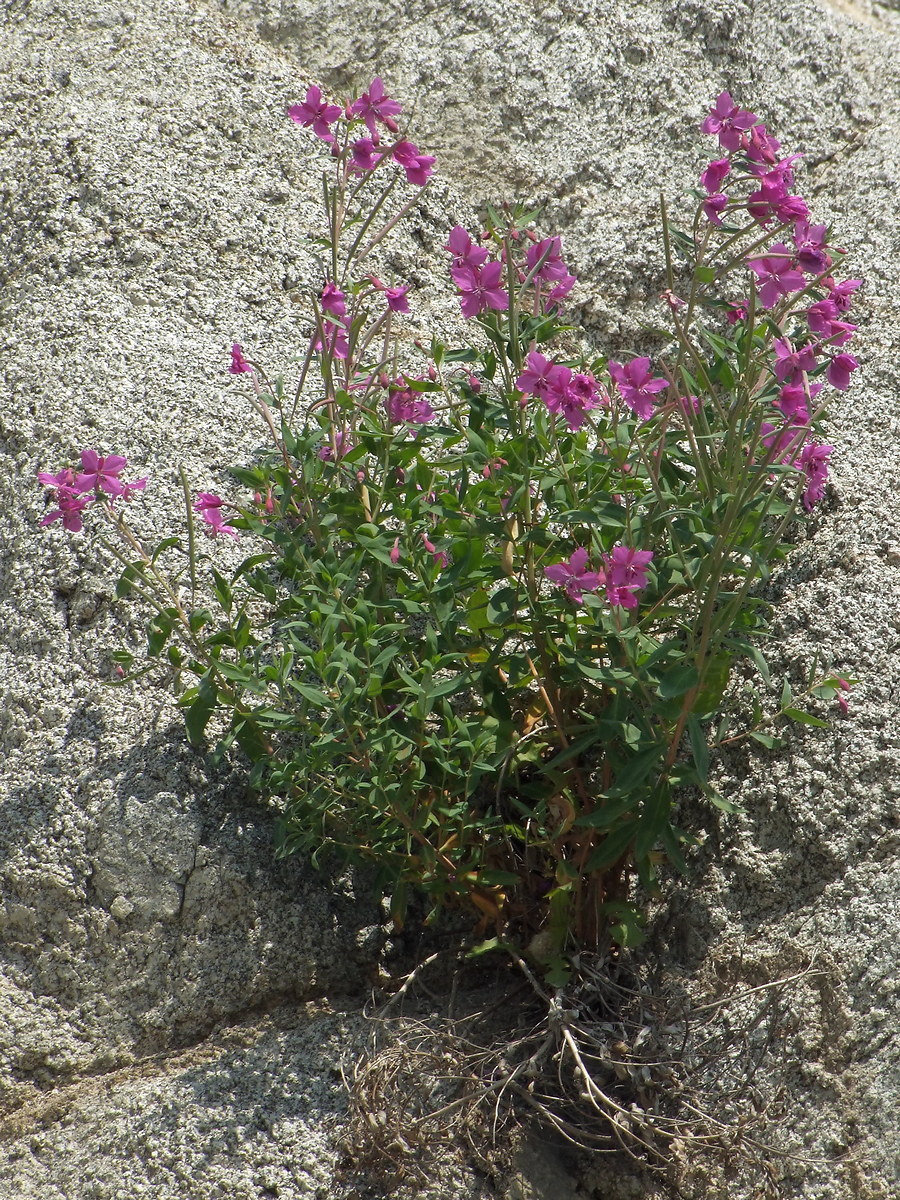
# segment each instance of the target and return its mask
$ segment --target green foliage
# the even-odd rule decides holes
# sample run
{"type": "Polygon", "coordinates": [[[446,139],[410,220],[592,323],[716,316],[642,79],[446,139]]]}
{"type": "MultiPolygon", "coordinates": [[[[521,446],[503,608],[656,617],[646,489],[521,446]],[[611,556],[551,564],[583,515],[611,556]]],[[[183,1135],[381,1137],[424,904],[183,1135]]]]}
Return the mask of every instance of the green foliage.
{"type": "MultiPolygon", "coordinates": [[[[652,420],[641,421],[624,404],[604,403],[575,428],[516,386],[530,351],[564,345],[556,307],[532,303],[533,272],[521,267],[506,310],[480,313],[478,346],[431,344],[427,373],[397,368],[398,345],[354,259],[362,257],[356,217],[347,209],[346,178],[325,185],[329,253],[346,302],[347,355],[309,351],[294,399],[280,379],[256,391],[273,447],[237,477],[258,496],[235,523],[261,548],[229,577],[212,567],[207,607],[184,607],[167,583],[147,632],[150,656],[168,655],[179,682],[189,739],[199,745],[217,712],[227,722],[223,745],[238,744],[252,763],[252,783],[283,804],[280,850],[374,864],[400,924],[411,887],[427,892],[435,910],[447,902],[470,904],[493,935],[479,953],[519,936],[552,983],[566,979],[568,949],[609,939],[633,947],[644,936],[632,880],[652,893],[664,858],[683,870],[687,834],[676,826],[678,790],[698,789],[725,812],[734,808],[710,787],[711,749],[745,736],[770,749],[779,743],[758,699],[747,727],[731,735],[727,701],[736,661],[753,664],[765,689],[773,684],[758,643],[768,630],[769,610],[756,587],[785,554],[805,479],[764,443],[762,425],[772,393],[771,346],[790,316],[787,304],[777,324],[765,313],[726,328],[714,293],[738,259],[712,263],[708,237],[667,228],[667,249],[685,256],[690,293],[658,364],[669,385],[652,420]],[[596,585],[573,597],[544,573],[582,549],[597,572],[618,546],[653,552],[635,607],[613,601],[596,585]],[[434,420],[386,418],[384,402],[397,394],[433,407],[434,420]]],[[[514,265],[533,213],[509,209],[487,213],[492,244],[514,265]]],[[[168,538],[151,557],[126,564],[118,593],[160,591],[159,556],[184,551],[168,538]]],[[[814,727],[825,723],[798,706],[787,686],[777,716],[814,727]]],[[[833,697],[846,681],[831,677],[809,689],[833,697]]],[[[561,358],[555,361],[602,374],[605,364],[561,358]]],[[[191,597],[199,561],[191,525],[191,597]]]]}

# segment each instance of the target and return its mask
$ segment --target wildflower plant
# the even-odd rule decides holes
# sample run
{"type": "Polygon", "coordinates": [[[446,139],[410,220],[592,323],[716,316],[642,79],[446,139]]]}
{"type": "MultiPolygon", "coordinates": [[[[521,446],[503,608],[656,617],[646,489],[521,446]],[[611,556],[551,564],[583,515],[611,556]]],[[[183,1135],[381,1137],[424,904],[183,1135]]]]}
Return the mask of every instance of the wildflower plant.
{"type": "MultiPolygon", "coordinates": [[[[795,163],[757,117],[721,94],[703,125],[721,154],[702,172],[693,217],[682,230],[662,211],[670,334],[656,356],[574,356],[564,308],[575,282],[558,237],[540,237],[523,206],[489,209],[484,230],[450,229],[445,246],[448,277],[474,335],[465,345],[447,346],[437,336],[419,360],[407,358],[398,332],[417,299],[406,281],[385,282],[370,273],[370,257],[418,201],[435,165],[400,129],[401,109],[376,78],[363,95],[341,107],[312,87],[288,115],[320,140],[329,160],[323,175],[325,277],[310,304],[315,328],[294,381],[274,377],[232,345],[230,372],[247,378],[272,447],[236,476],[253,500],[234,504],[185,486],[188,533],[147,551],[132,530],[124,506],[146,482],[120,483],[124,458],[84,451],[81,473],[40,474],[68,531],[100,509],[120,537],[108,546],[126,563],[118,592],[136,591],[150,604],[149,655],[170,665],[191,740],[199,745],[214,713],[227,720],[222,745],[240,747],[252,764],[252,783],[282,805],[281,849],[375,864],[400,924],[411,887],[429,895],[434,912],[448,902],[470,905],[485,929],[527,946],[553,982],[565,977],[568,950],[640,941],[642,918],[633,883],[652,893],[663,859],[684,870],[683,847],[692,837],[676,824],[680,789],[693,788],[728,810],[709,782],[715,745],[746,735],[774,745],[761,703],[736,734],[727,699],[735,663],[747,661],[772,685],[760,645],[770,626],[759,585],[788,551],[788,531],[823,498],[832,448],[820,439],[826,407],[859,365],[846,348],[855,327],[846,320],[859,280],[835,281],[839,251],[793,190],[795,163]],[[227,578],[214,563],[218,536],[248,540],[252,553],[227,578]]],[[[778,714],[813,724],[825,722],[797,706],[786,684],[778,714]]],[[[847,680],[810,680],[815,695],[846,701],[847,680]]],[[[122,671],[147,669],[122,652],[122,671]]]]}

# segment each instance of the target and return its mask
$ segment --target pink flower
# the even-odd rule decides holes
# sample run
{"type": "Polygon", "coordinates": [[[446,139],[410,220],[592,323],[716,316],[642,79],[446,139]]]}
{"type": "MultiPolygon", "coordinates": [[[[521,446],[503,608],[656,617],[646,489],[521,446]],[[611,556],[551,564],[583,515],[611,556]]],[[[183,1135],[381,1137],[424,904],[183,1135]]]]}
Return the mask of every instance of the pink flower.
{"type": "MultiPolygon", "coordinates": [[[[94,496],[80,496],[70,487],[58,484],[55,491],[55,500],[59,507],[43,518],[39,524],[43,527],[61,519],[65,529],[70,532],[80,532],[83,527],[81,512],[94,501],[94,496]]],[[[47,476],[38,476],[46,483],[47,476]]]]}
{"type": "Polygon", "coordinates": [[[542,396],[550,413],[562,415],[571,431],[576,431],[584,425],[586,412],[598,407],[597,388],[597,381],[589,374],[573,374],[569,368],[560,366],[555,368],[555,374],[550,385],[542,396]]]}
{"type": "Polygon", "coordinates": [[[651,377],[649,367],[650,361],[649,357],[639,357],[632,360],[624,366],[614,361],[608,362],[608,370],[623,400],[642,421],[650,419],[654,410],[654,396],[668,387],[668,382],[664,379],[651,377]]]}
{"type": "Polygon", "coordinates": [[[424,186],[431,174],[433,165],[436,160],[433,156],[422,155],[414,144],[408,141],[400,141],[394,145],[391,151],[393,158],[405,171],[408,182],[420,186],[424,186]]]}
{"type": "Polygon", "coordinates": [[[828,299],[834,303],[840,312],[846,312],[851,306],[854,291],[863,285],[863,280],[854,279],[844,281],[839,284],[835,284],[832,278],[822,279],[822,285],[830,289],[828,299]]]}
{"type": "Polygon", "coordinates": [[[236,343],[231,346],[231,364],[228,369],[229,373],[236,374],[251,372],[254,370],[251,364],[244,359],[241,345],[236,343]]]}
{"type": "Polygon", "coordinates": [[[807,486],[802,497],[802,504],[807,512],[811,510],[815,503],[822,499],[828,473],[828,460],[834,448],[830,446],[807,443],[802,449],[795,465],[804,471],[807,477],[807,486]]]}
{"type": "Polygon", "coordinates": [[[700,183],[709,195],[719,192],[721,185],[731,168],[729,159],[725,158],[710,162],[700,176],[700,183]]]}
{"type": "Polygon", "coordinates": [[[387,303],[388,309],[394,312],[406,313],[410,311],[406,296],[410,289],[411,285],[401,286],[388,286],[384,284],[375,276],[370,276],[370,281],[376,289],[384,294],[387,303]]]}
{"type": "Polygon", "coordinates": [[[747,319],[749,312],[749,306],[747,301],[729,301],[727,304],[726,318],[729,325],[733,325],[739,322],[747,319]]]}
{"type": "Polygon", "coordinates": [[[467,231],[462,226],[456,226],[450,232],[447,243],[444,248],[452,254],[454,259],[453,266],[458,267],[466,266],[474,270],[484,265],[489,257],[489,249],[475,245],[467,231]]]}
{"type": "Polygon", "coordinates": [[[807,285],[803,275],[795,266],[791,253],[783,243],[777,243],[771,247],[769,254],[760,258],[747,261],[747,265],[757,276],[759,296],[764,307],[773,308],[780,298],[794,291],[800,291],[807,285]]]}
{"type": "Polygon", "coordinates": [[[81,454],[83,472],[77,475],[73,485],[76,493],[82,493],[101,490],[113,496],[123,496],[126,486],[118,477],[127,464],[127,459],[118,455],[99,456],[95,450],[84,450],[81,454]]]}
{"type": "Polygon", "coordinates": [[[718,97],[708,116],[704,120],[700,127],[703,133],[716,134],[722,147],[731,151],[739,150],[742,134],[757,122],[757,117],[749,111],[743,110],[736,105],[727,91],[723,91],[718,97]]]}
{"type": "Polygon", "coordinates": [[[351,451],[354,447],[353,443],[349,436],[342,431],[338,431],[334,434],[335,450],[333,450],[330,443],[323,446],[318,450],[317,455],[321,461],[334,461],[341,458],[351,451]]]}
{"type": "Polygon", "coordinates": [[[334,139],[329,126],[342,115],[342,110],[339,106],[327,103],[323,98],[319,87],[313,84],[308,90],[303,104],[290,106],[287,113],[293,121],[303,126],[310,126],[317,137],[330,142],[334,139]]]}
{"type": "Polygon", "coordinates": [[[636,608],[638,603],[635,593],[647,586],[647,568],[653,557],[653,551],[640,551],[620,545],[613,548],[612,552],[603,556],[605,567],[605,582],[608,602],[612,605],[624,607],[628,609],[636,608]]]}
{"type": "Polygon", "coordinates": [[[383,156],[376,152],[377,142],[371,138],[363,137],[351,144],[351,164],[354,171],[361,174],[371,170],[380,162],[383,156]]]}
{"type": "Polygon", "coordinates": [[[362,117],[373,138],[377,135],[376,120],[380,120],[391,132],[396,132],[398,126],[393,118],[400,115],[402,108],[400,104],[386,95],[382,79],[375,76],[368,88],[350,107],[349,112],[351,116],[362,117]]]}
{"type": "Polygon", "coordinates": [[[795,351],[785,339],[775,339],[773,343],[776,356],[774,371],[776,378],[781,382],[797,383],[801,381],[803,373],[813,371],[817,365],[814,348],[807,345],[795,351]]]}
{"type": "Polygon", "coordinates": [[[349,344],[347,334],[344,328],[335,322],[324,320],[322,336],[317,333],[313,340],[312,347],[313,351],[328,352],[334,359],[345,360],[349,355],[349,344]]]}
{"type": "Polygon", "coordinates": [[[446,568],[449,560],[447,553],[443,551],[438,551],[434,545],[425,534],[422,535],[424,548],[431,554],[435,562],[441,569],[446,568]]]}
{"type": "MultiPolygon", "coordinates": [[[[849,703],[844,695],[837,695],[837,702],[843,714],[848,716],[849,710],[849,703]]],[[[839,677],[836,681],[839,689],[844,692],[849,692],[852,686],[848,680],[839,677]]]]}
{"type": "Polygon", "coordinates": [[[506,291],[502,286],[503,264],[497,261],[492,261],[479,268],[466,265],[451,268],[451,275],[460,293],[461,308],[465,317],[471,318],[489,309],[506,310],[509,304],[509,299],[506,291]]]}
{"type": "Polygon", "coordinates": [[[702,208],[705,216],[711,223],[717,226],[722,225],[721,214],[727,207],[729,203],[729,197],[723,193],[718,193],[707,197],[702,204],[702,208]]]}
{"type": "Polygon", "coordinates": [[[743,134],[741,141],[741,147],[751,162],[762,163],[773,165],[777,162],[780,149],[780,142],[768,133],[765,125],[761,123],[754,126],[743,134]]]}
{"type": "Polygon", "coordinates": [[[393,423],[424,424],[432,420],[435,414],[428,402],[422,398],[421,394],[403,386],[401,380],[390,387],[385,406],[388,418],[393,423]]]}
{"type": "Polygon", "coordinates": [[[516,387],[527,395],[535,395],[545,400],[547,394],[555,388],[561,378],[560,372],[566,370],[549,361],[546,357],[536,351],[531,351],[526,358],[526,368],[519,376],[516,381],[516,387]]]}
{"type": "Polygon", "coordinates": [[[851,372],[859,368],[859,363],[853,356],[845,352],[832,357],[826,372],[829,383],[838,390],[846,390],[849,386],[851,372]]]}
{"type": "Polygon", "coordinates": [[[320,294],[320,302],[322,311],[343,318],[346,314],[345,293],[333,282],[329,281],[324,285],[320,294]]]}
{"type": "MultiPolygon", "coordinates": [[[[809,421],[808,401],[806,391],[801,383],[792,383],[786,385],[782,388],[778,399],[773,402],[789,423],[797,425],[806,425],[809,421]]],[[[809,400],[814,400],[822,390],[823,384],[809,384],[809,400]]]]}
{"type": "Polygon", "coordinates": [[[826,243],[827,226],[823,224],[810,226],[808,221],[799,221],[795,224],[794,239],[797,262],[801,269],[808,274],[821,275],[831,266],[832,260],[825,251],[826,243]]]}
{"type": "Polygon", "coordinates": [[[761,177],[759,190],[748,195],[746,207],[749,213],[759,224],[766,226],[774,218],[779,223],[807,219],[809,215],[808,207],[802,197],[788,194],[783,174],[774,171],[768,175],[761,177]]]}
{"type": "Polygon", "coordinates": [[[788,465],[794,465],[797,454],[808,432],[807,422],[794,421],[785,424],[779,429],[767,422],[763,422],[760,427],[762,445],[766,447],[768,461],[788,465]]]}
{"type": "Polygon", "coordinates": [[[604,576],[600,573],[586,571],[588,552],[583,548],[577,548],[568,561],[544,568],[545,577],[552,582],[565,587],[567,595],[577,604],[581,604],[583,591],[596,591],[604,582],[604,576]]]}
{"type": "Polygon", "coordinates": [[[399,537],[396,537],[393,547],[389,553],[389,557],[392,563],[395,565],[399,562],[400,556],[399,541],[399,537]]]}
{"type": "Polygon", "coordinates": [[[207,532],[211,538],[220,533],[224,533],[235,538],[239,536],[239,531],[225,523],[223,509],[225,502],[216,494],[200,492],[193,506],[194,510],[201,514],[208,527],[207,532]]]}

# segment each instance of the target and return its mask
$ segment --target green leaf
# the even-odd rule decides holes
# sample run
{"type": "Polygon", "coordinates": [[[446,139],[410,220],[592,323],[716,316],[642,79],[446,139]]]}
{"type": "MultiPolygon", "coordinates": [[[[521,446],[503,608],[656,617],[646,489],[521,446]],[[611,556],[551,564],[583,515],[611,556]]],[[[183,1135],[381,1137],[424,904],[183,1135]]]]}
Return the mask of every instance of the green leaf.
{"type": "Polygon", "coordinates": [[[707,782],[709,767],[709,753],[706,735],[696,716],[692,714],[688,717],[687,728],[695,767],[698,775],[703,783],[707,782]]]}
{"type": "Polygon", "coordinates": [[[206,727],[216,707],[217,695],[215,685],[209,672],[200,681],[195,697],[187,707],[185,715],[185,724],[189,741],[195,748],[201,744],[206,727]]]}
{"type": "Polygon", "coordinates": [[[490,597],[487,606],[487,614],[490,624],[497,626],[502,626],[516,622],[518,603],[518,592],[512,587],[507,586],[501,588],[490,597]]]}
{"type": "Polygon", "coordinates": [[[684,663],[665,672],[659,679],[658,688],[659,695],[664,699],[671,699],[685,694],[699,682],[699,675],[695,667],[690,664],[684,663]]]}
{"type": "Polygon", "coordinates": [[[170,548],[176,546],[180,546],[180,539],[177,537],[170,537],[161,541],[153,551],[151,557],[151,562],[155,563],[160,555],[170,548]]]}
{"type": "Polygon", "coordinates": [[[751,730],[747,735],[768,749],[779,749],[782,745],[782,739],[759,730],[751,730]]]}
{"type": "Polygon", "coordinates": [[[506,942],[497,937],[493,937],[481,942],[467,951],[465,957],[470,958],[475,958],[497,950],[506,952],[515,950],[511,943],[506,942]]]}
{"type": "Polygon", "coordinates": [[[116,597],[124,600],[131,592],[136,583],[143,580],[143,563],[138,562],[126,566],[122,572],[116,585],[116,597]]]}
{"type": "Polygon", "coordinates": [[[829,722],[797,708],[789,707],[783,709],[781,715],[797,723],[815,727],[823,728],[828,727],[829,722]]]}
{"type": "Polygon", "coordinates": [[[588,874],[612,865],[628,850],[638,831],[638,823],[635,819],[624,823],[618,828],[611,832],[589,858],[585,867],[585,873],[588,874]]]}

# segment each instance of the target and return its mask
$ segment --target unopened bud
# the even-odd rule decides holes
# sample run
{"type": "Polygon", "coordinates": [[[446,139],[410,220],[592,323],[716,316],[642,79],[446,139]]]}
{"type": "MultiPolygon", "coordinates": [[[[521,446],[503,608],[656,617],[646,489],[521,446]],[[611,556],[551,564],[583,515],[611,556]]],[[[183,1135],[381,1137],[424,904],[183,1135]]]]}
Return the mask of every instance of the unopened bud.
{"type": "Polygon", "coordinates": [[[428,372],[428,376],[429,380],[433,382],[437,380],[437,371],[433,365],[429,365],[428,372]]]}
{"type": "Polygon", "coordinates": [[[478,394],[481,390],[481,382],[475,375],[468,375],[467,382],[468,386],[473,393],[478,394]]]}

